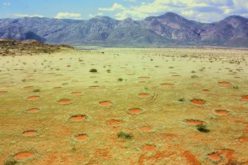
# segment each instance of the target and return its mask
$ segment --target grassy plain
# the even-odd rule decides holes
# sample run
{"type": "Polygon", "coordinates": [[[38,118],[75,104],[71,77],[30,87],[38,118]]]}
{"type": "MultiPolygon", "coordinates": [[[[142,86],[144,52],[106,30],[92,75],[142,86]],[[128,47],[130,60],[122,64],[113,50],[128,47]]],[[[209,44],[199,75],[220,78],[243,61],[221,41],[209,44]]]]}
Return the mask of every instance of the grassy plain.
{"type": "Polygon", "coordinates": [[[49,55],[17,56],[0,56],[0,164],[55,165],[59,164],[74,165],[84,164],[91,165],[101,164],[112,165],[136,165],[177,165],[248,164],[248,50],[220,49],[126,49],[108,48],[93,50],[69,50],[49,55]]]}

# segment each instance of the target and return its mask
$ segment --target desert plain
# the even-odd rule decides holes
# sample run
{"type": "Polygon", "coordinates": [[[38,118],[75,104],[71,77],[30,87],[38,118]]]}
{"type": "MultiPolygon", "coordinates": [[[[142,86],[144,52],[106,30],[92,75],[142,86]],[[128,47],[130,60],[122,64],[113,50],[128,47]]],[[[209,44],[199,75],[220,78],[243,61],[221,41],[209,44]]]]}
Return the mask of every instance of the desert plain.
{"type": "Polygon", "coordinates": [[[9,165],[63,165],[181,165],[248,165],[248,51],[240,49],[189,48],[99,48],[95,49],[74,50],[68,49],[58,52],[47,54],[13,56],[0,56],[0,164],[9,165]]]}

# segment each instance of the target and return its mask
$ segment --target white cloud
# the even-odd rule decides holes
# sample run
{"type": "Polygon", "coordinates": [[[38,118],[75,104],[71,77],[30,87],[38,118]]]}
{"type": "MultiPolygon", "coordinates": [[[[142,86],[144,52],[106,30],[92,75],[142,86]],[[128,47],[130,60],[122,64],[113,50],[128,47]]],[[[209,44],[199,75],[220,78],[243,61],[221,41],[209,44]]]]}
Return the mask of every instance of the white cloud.
{"type": "Polygon", "coordinates": [[[123,0],[127,2],[132,2],[133,3],[137,1],[135,0],[123,0]]]}
{"type": "Polygon", "coordinates": [[[11,16],[16,17],[45,17],[43,15],[35,14],[26,14],[20,13],[16,13],[11,16]]]}
{"type": "Polygon", "coordinates": [[[121,10],[125,10],[126,8],[122,5],[118,3],[114,3],[111,7],[107,8],[99,8],[98,10],[103,12],[106,11],[104,12],[108,11],[106,12],[121,10]]]}
{"type": "Polygon", "coordinates": [[[184,16],[188,18],[203,22],[208,22],[217,21],[231,14],[248,15],[248,0],[154,0],[149,2],[142,2],[137,5],[133,5],[129,7],[123,5],[118,3],[114,3],[113,5],[108,8],[99,8],[99,11],[106,13],[110,13],[116,17],[114,18],[120,19],[124,19],[130,17],[137,19],[142,19],[148,16],[162,14],[166,12],[174,12],[184,16]]]}
{"type": "Polygon", "coordinates": [[[55,17],[55,18],[60,19],[82,19],[82,17],[80,13],[66,12],[61,12],[57,13],[57,15],[55,17]]]}
{"type": "Polygon", "coordinates": [[[11,6],[11,3],[9,2],[3,2],[2,5],[5,6],[11,6]]]}

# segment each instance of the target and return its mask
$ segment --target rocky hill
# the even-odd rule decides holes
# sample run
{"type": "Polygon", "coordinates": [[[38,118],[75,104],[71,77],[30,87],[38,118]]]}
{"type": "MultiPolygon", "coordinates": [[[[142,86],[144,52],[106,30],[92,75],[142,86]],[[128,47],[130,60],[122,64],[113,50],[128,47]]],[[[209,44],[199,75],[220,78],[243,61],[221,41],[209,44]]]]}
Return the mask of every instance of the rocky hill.
{"type": "Polygon", "coordinates": [[[139,21],[129,18],[121,21],[106,17],[96,17],[89,20],[65,20],[45,18],[29,18],[7,19],[0,19],[0,38],[8,38],[21,40],[34,39],[43,42],[56,44],[87,45],[118,46],[131,47],[143,46],[156,47],[179,46],[213,46],[248,47],[248,19],[240,16],[231,16],[221,21],[207,24],[189,20],[181,16],[174,13],[166,13],[163,15],[149,17],[139,21]]]}
{"type": "Polygon", "coordinates": [[[72,47],[64,45],[54,45],[44,44],[38,41],[34,40],[27,40],[19,41],[11,39],[0,39],[0,56],[6,56],[13,55],[11,56],[24,55],[30,55],[43,53],[44,54],[49,54],[60,51],[60,50],[65,49],[72,49],[72,47]]]}

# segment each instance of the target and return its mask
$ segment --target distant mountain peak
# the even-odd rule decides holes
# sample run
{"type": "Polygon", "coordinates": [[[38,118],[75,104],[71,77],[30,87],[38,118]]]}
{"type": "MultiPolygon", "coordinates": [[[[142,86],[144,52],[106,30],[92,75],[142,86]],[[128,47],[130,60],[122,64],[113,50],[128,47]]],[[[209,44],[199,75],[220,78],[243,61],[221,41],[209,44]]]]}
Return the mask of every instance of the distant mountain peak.
{"type": "Polygon", "coordinates": [[[223,20],[223,21],[234,20],[248,20],[248,18],[243,17],[238,15],[232,15],[228,17],[223,20]]]}
{"type": "Polygon", "coordinates": [[[167,12],[164,14],[159,16],[160,18],[169,17],[177,17],[181,18],[183,17],[175,13],[171,12],[167,12]]]}
{"type": "Polygon", "coordinates": [[[116,21],[116,20],[110,17],[106,16],[97,16],[92,18],[88,21],[104,21],[105,22],[116,21]]]}

